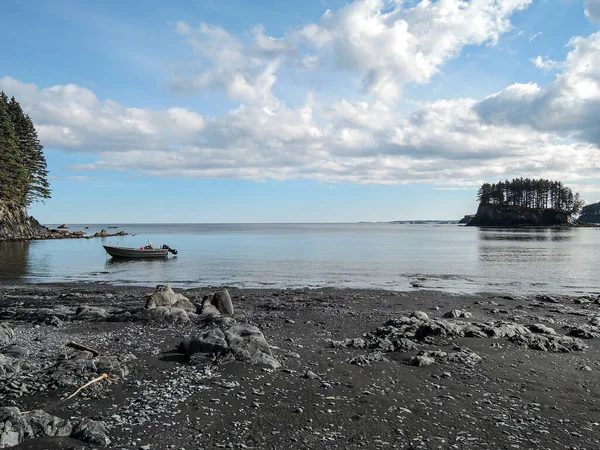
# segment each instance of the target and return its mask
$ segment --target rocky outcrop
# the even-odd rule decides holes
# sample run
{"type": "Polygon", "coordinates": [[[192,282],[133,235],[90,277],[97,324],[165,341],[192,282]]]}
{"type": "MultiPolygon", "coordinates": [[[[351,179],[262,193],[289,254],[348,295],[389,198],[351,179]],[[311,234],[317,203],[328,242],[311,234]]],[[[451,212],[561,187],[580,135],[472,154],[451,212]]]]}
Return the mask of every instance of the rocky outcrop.
{"type": "Polygon", "coordinates": [[[50,233],[49,229],[43,226],[34,218],[28,215],[27,207],[21,206],[14,203],[0,200],[0,241],[5,240],[14,240],[31,239],[39,238],[50,233]]]}
{"type": "Polygon", "coordinates": [[[480,204],[476,215],[468,222],[466,226],[499,227],[541,226],[551,226],[568,225],[572,223],[570,215],[561,211],[550,209],[534,209],[505,205],[480,204]]]}
{"type": "Polygon", "coordinates": [[[470,215],[466,215],[457,223],[462,224],[466,224],[470,222],[475,216],[476,215],[472,214],[470,215]]]}
{"type": "Polygon", "coordinates": [[[71,239],[122,236],[128,235],[124,230],[116,233],[109,233],[104,229],[92,235],[87,235],[82,231],[69,231],[67,224],[62,224],[56,229],[50,229],[42,225],[34,218],[29,215],[26,207],[10,202],[0,200],[0,241],[15,241],[30,240],[53,239],[71,239]]]}
{"type": "Polygon", "coordinates": [[[103,423],[89,419],[84,419],[73,424],[70,420],[51,415],[41,410],[36,410],[24,415],[17,407],[0,407],[0,448],[7,448],[15,446],[29,439],[52,436],[52,437],[69,436],[93,444],[106,446],[111,443],[106,429],[103,423]]]}

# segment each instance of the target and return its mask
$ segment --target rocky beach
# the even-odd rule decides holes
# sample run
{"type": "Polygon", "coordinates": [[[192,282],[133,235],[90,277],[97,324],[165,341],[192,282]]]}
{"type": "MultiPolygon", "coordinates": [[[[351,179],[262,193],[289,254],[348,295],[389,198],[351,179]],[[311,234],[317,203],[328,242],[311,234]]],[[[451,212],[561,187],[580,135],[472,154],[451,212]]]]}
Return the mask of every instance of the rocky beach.
{"type": "Polygon", "coordinates": [[[600,304],[597,296],[518,296],[491,294],[463,295],[417,289],[407,292],[348,289],[224,289],[220,287],[183,290],[160,287],[124,287],[98,283],[12,284],[0,284],[0,448],[31,449],[114,449],[295,448],[318,449],[345,448],[595,448],[599,446],[600,375],[600,304]]]}

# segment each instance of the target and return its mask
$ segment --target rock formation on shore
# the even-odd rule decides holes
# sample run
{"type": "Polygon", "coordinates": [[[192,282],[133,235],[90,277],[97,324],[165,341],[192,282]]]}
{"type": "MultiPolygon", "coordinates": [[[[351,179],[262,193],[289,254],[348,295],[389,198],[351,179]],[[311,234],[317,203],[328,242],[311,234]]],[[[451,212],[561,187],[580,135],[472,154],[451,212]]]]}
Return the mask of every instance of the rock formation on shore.
{"type": "Polygon", "coordinates": [[[42,225],[33,217],[29,215],[26,207],[10,202],[0,200],[0,241],[19,241],[26,240],[59,239],[87,238],[123,236],[128,234],[124,231],[120,231],[115,233],[109,233],[104,229],[92,235],[87,235],[82,231],[68,231],[68,226],[64,224],[59,226],[58,229],[51,229],[42,225]]]}
{"type": "Polygon", "coordinates": [[[570,215],[564,212],[552,209],[536,209],[507,205],[497,205],[480,203],[476,215],[465,226],[501,227],[540,226],[551,226],[570,225],[572,222],[570,215]]]}
{"type": "Polygon", "coordinates": [[[17,205],[16,203],[8,202],[0,200],[0,240],[11,240],[32,239],[39,238],[50,233],[50,231],[47,227],[43,226],[34,218],[29,215],[26,207],[17,205]]]}

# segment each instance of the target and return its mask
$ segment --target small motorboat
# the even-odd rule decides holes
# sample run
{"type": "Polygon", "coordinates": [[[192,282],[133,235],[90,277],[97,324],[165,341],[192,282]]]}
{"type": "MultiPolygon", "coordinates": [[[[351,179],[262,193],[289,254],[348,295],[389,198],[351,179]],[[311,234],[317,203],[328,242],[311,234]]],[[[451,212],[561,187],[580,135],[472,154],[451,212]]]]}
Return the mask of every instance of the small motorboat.
{"type": "Polygon", "coordinates": [[[178,251],[166,245],[163,245],[159,248],[155,248],[149,239],[148,241],[148,245],[139,248],[123,247],[116,245],[115,246],[109,245],[103,245],[104,248],[109,255],[114,258],[167,258],[169,252],[177,256],[178,251]]]}

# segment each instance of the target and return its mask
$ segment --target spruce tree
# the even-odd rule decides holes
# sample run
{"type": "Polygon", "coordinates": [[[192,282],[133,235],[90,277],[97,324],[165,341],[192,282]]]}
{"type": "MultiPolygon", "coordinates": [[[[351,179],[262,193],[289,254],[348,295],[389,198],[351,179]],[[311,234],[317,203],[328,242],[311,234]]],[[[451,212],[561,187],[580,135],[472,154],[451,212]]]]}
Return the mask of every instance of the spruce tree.
{"type": "Polygon", "coordinates": [[[47,169],[46,162],[38,136],[32,121],[23,111],[21,107],[14,97],[9,101],[4,92],[0,92],[0,199],[12,201],[25,206],[37,200],[42,200],[50,197],[50,191],[47,179],[47,169]]]}
{"type": "Polygon", "coordinates": [[[4,200],[13,201],[20,204],[25,204],[27,185],[28,173],[23,163],[20,152],[19,140],[9,110],[9,104],[7,96],[2,92],[0,92],[0,199],[4,200]]]}
{"type": "Polygon", "coordinates": [[[42,200],[50,197],[50,191],[47,176],[46,160],[42,152],[42,146],[39,140],[34,126],[29,116],[24,114],[19,103],[12,97],[9,103],[9,112],[11,116],[19,142],[19,145],[22,161],[28,172],[25,203],[28,205],[37,200],[42,200]]]}

